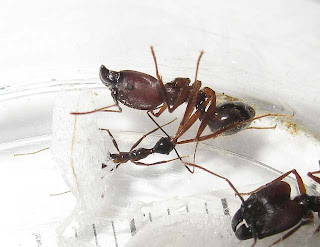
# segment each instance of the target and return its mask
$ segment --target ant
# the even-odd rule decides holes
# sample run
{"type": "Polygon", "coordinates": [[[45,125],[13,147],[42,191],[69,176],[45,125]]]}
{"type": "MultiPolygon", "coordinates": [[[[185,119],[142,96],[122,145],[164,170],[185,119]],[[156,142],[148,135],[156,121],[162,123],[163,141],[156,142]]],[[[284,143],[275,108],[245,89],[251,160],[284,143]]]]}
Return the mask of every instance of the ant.
{"type": "MultiPolygon", "coordinates": [[[[123,164],[129,161],[137,165],[143,165],[147,166],[160,164],[165,163],[179,159],[182,160],[175,148],[175,144],[171,141],[170,137],[163,137],[156,143],[154,147],[149,149],[145,148],[133,149],[139,145],[144,138],[160,129],[163,131],[163,127],[170,124],[176,120],[176,117],[175,119],[167,123],[152,130],[141,137],[131,148],[129,152],[121,152],[115,139],[111,133],[109,129],[100,128],[100,130],[107,131],[115,147],[119,154],[109,154],[114,163],[116,163],[116,170],[120,164],[123,164]],[[157,163],[148,164],[138,161],[143,159],[154,153],[166,154],[168,155],[174,149],[178,157],[177,158],[165,161],[155,162],[157,163]]],[[[106,164],[102,164],[102,168],[106,168],[106,164]]]]}
{"type": "MultiPolygon", "coordinates": [[[[271,244],[270,247],[289,237],[302,226],[312,222],[313,218],[312,212],[318,212],[318,216],[320,219],[320,196],[312,196],[307,194],[305,186],[301,177],[295,169],[293,169],[280,176],[276,179],[257,189],[248,193],[236,194],[241,198],[242,202],[241,208],[234,214],[232,221],[232,228],[237,238],[243,240],[254,238],[253,247],[256,243],[257,239],[260,239],[280,233],[287,230],[292,229],[278,240],[271,244]],[[290,185],[282,180],[291,173],[295,175],[298,185],[300,194],[293,199],[290,199],[291,190],[290,185]],[[250,196],[245,202],[241,195],[251,194],[250,196]]],[[[320,178],[313,175],[318,173],[319,175],[320,171],[313,172],[309,172],[307,175],[320,185],[320,178]]],[[[320,232],[320,226],[319,224],[315,232],[320,232]]]]}
{"type": "MultiPolygon", "coordinates": [[[[222,106],[216,104],[216,96],[215,91],[208,87],[201,88],[202,83],[197,78],[200,61],[204,52],[201,51],[197,61],[194,83],[190,85],[191,79],[179,77],[168,83],[164,84],[159,73],[156,56],[153,47],[151,46],[151,51],[155,65],[156,77],[140,72],[129,70],[125,70],[118,72],[107,69],[104,65],[101,65],[99,75],[103,84],[108,87],[114,100],[114,104],[109,106],[86,112],[72,112],[71,114],[78,115],[104,111],[107,112],[122,112],[119,102],[129,107],[140,110],[146,110],[150,118],[155,122],[149,113],[158,118],[166,109],[171,113],[181,105],[187,102],[187,106],[174,138],[173,142],[178,144],[177,140],[199,119],[201,123],[196,133],[196,137],[191,140],[185,141],[182,143],[192,142],[196,142],[194,154],[194,162],[195,159],[198,142],[202,140],[206,140],[215,136],[215,131],[219,131],[228,125],[235,124],[235,122],[243,123],[228,129],[228,131],[221,131],[226,135],[234,134],[245,128],[254,120],[255,112],[253,108],[247,104],[231,102],[222,106]],[[213,132],[212,136],[200,136],[208,125],[213,132]],[[108,108],[116,106],[119,110],[109,110],[108,108]],[[156,108],[160,110],[155,113],[156,108]]],[[[267,114],[263,116],[289,116],[282,114],[267,114]]]]}
{"type": "MultiPolygon", "coordinates": [[[[218,110],[224,108],[216,106],[216,94],[211,88],[207,87],[201,88],[201,81],[197,80],[198,71],[201,58],[205,52],[201,51],[197,61],[194,83],[190,85],[191,79],[179,77],[168,83],[164,84],[158,70],[158,66],[156,56],[153,47],[150,46],[155,66],[156,74],[156,78],[150,75],[140,72],[129,70],[125,70],[117,72],[107,69],[103,64],[100,68],[99,75],[103,84],[108,87],[114,100],[114,104],[109,106],[86,112],[71,112],[76,115],[86,114],[103,111],[108,112],[123,112],[119,102],[129,107],[140,110],[146,110],[154,116],[158,117],[167,109],[171,113],[181,105],[187,102],[187,106],[176,134],[177,139],[181,136],[199,119],[201,122],[196,135],[198,141],[200,137],[207,125],[214,131],[221,128],[221,122],[225,127],[228,122],[225,124],[218,120],[229,118],[233,122],[235,121],[228,116],[224,116],[225,113],[220,114],[218,110]],[[108,108],[116,106],[119,110],[109,110],[108,108]],[[153,112],[157,109],[159,109],[158,113],[153,112]],[[219,119],[219,114],[222,117],[219,119]]],[[[243,103],[231,103],[223,106],[229,111],[233,108],[234,112],[238,112],[239,116],[237,116],[238,120],[247,120],[255,116],[255,112],[253,108],[243,103]]],[[[234,129],[224,134],[233,134],[239,131],[245,127],[239,125],[238,130],[234,129]]]]}
{"type": "MultiPolygon", "coordinates": [[[[117,164],[116,169],[121,164],[130,161],[137,165],[143,165],[145,166],[156,165],[173,161],[179,159],[183,164],[187,164],[188,162],[183,161],[175,148],[176,144],[181,144],[194,142],[198,142],[197,138],[180,141],[177,139],[181,136],[170,137],[162,128],[176,120],[176,118],[168,123],[161,126],[154,120],[150,114],[147,114],[150,118],[158,127],[144,135],[132,146],[129,152],[121,152],[115,139],[109,129],[101,129],[99,130],[107,131],[118,153],[110,154],[111,159],[117,164]],[[151,149],[143,148],[135,149],[142,141],[144,138],[160,129],[167,137],[161,137],[155,145],[151,149]],[[168,155],[173,149],[179,158],[163,161],[161,161],[149,164],[138,161],[143,159],[154,153],[166,154],[168,155]]],[[[222,103],[217,109],[218,114],[216,120],[219,124],[216,125],[216,130],[211,134],[200,137],[200,141],[218,137],[220,135],[232,134],[238,132],[254,120],[272,115],[271,113],[253,118],[248,118],[243,121],[243,114],[239,114],[235,109],[241,109],[245,112],[242,107],[247,106],[239,102],[236,104],[232,102],[222,103]]],[[[185,165],[189,172],[193,173],[187,165],[185,165]]],[[[102,168],[107,167],[103,163],[102,168]]]]}

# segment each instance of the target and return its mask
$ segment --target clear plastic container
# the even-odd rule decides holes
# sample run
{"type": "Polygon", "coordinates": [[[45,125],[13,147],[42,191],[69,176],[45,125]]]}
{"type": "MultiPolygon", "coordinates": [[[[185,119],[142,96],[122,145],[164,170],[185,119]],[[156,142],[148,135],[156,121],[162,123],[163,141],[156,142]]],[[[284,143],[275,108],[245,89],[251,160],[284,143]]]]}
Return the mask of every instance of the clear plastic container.
{"type": "MultiPolygon", "coordinates": [[[[66,193],[69,189],[64,182],[51,156],[50,150],[28,155],[16,155],[36,151],[50,146],[52,114],[55,97],[63,90],[78,90],[82,88],[98,92],[108,90],[100,85],[97,80],[87,81],[54,82],[38,84],[25,88],[3,90],[1,96],[1,116],[8,116],[1,129],[0,159],[1,163],[1,194],[4,198],[1,213],[2,225],[7,226],[2,230],[6,246],[56,246],[56,233],[69,218],[76,201],[70,193],[66,193]]],[[[206,235],[208,244],[228,243],[235,246],[250,246],[252,241],[239,241],[233,236],[230,224],[232,216],[239,207],[241,203],[225,181],[196,169],[195,174],[190,174],[179,161],[153,167],[138,167],[130,163],[122,165],[116,170],[117,174],[114,182],[119,194],[114,203],[118,210],[80,229],[70,224],[64,234],[69,238],[73,238],[75,244],[86,246],[134,246],[140,242],[139,246],[151,246],[153,234],[170,229],[166,234],[172,234],[186,222],[200,226],[203,222],[203,229],[214,229],[214,237],[206,235]],[[209,224],[211,220],[216,220],[222,224],[209,224]]],[[[318,186],[305,176],[308,171],[318,170],[318,157],[319,143],[314,135],[295,125],[290,120],[278,121],[276,130],[245,130],[233,136],[222,137],[199,144],[196,163],[230,179],[239,190],[243,192],[252,190],[274,179],[280,174],[294,168],[300,172],[311,193],[316,193],[318,186]]],[[[123,113],[99,113],[99,125],[111,129],[121,150],[128,151],[134,142],[144,133],[155,127],[144,112],[125,108],[123,113]]],[[[293,235],[284,246],[288,246],[298,240],[303,242],[311,237],[313,224],[293,235]]],[[[290,109],[277,106],[262,105],[256,102],[258,113],[271,108],[282,112],[290,113],[290,109]]],[[[183,114],[183,106],[173,114],[164,114],[159,122],[164,123],[183,114]]],[[[194,144],[177,146],[180,155],[193,154],[194,144]]],[[[147,137],[141,145],[145,147],[152,147],[162,133],[147,137]]],[[[171,156],[155,155],[147,159],[147,163],[176,157],[172,153],[171,156]]],[[[265,119],[255,124],[261,126],[273,126],[274,120],[265,119]]],[[[275,236],[258,242],[258,246],[271,243],[280,236],[275,236]]],[[[298,193],[295,179],[288,177],[287,181],[294,187],[293,194],[298,193]]],[[[169,134],[174,134],[178,121],[166,128],[169,134]]],[[[186,136],[191,136],[196,131],[192,128],[186,136]]],[[[111,97],[106,100],[106,106],[113,102],[111,97]]],[[[306,241],[311,245],[319,240],[306,241]]],[[[104,134],[106,140],[110,142],[109,136],[104,134]]],[[[224,100],[226,96],[220,95],[219,99],[224,100]]],[[[116,152],[112,146],[110,152],[116,152]]],[[[182,238],[180,244],[185,245],[182,238]]],[[[191,228],[189,234],[193,232],[191,228]]]]}

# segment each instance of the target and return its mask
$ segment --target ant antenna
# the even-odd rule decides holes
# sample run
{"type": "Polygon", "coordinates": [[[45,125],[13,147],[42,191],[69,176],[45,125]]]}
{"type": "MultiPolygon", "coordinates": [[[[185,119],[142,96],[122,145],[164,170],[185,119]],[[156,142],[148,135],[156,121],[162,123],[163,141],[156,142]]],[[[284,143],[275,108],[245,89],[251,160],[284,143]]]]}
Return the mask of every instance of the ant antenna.
{"type": "Polygon", "coordinates": [[[199,55],[196,68],[195,78],[194,82],[195,80],[196,82],[198,73],[200,61],[204,53],[204,51],[200,51],[200,55],[199,55]]]}
{"type": "MultiPolygon", "coordinates": [[[[167,132],[155,121],[149,113],[148,111],[147,114],[149,117],[158,127],[167,137],[171,139],[171,138],[167,132]]],[[[173,148],[179,159],[183,164],[184,162],[181,157],[177,151],[175,147],[175,146],[174,144],[174,148],[173,148]]],[[[192,172],[189,167],[185,165],[185,166],[188,170],[190,173],[194,173],[194,169],[192,172]]]]}
{"type": "Polygon", "coordinates": [[[161,78],[159,74],[158,66],[157,61],[154,50],[153,46],[150,46],[151,51],[152,53],[153,59],[155,64],[156,74],[158,78],[161,78]]]}

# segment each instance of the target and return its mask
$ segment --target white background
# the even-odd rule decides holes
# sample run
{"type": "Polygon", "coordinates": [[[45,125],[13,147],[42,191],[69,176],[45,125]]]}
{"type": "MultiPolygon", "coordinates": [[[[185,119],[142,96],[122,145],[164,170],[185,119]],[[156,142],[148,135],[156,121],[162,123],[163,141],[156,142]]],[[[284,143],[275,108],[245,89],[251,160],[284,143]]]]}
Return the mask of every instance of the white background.
{"type": "Polygon", "coordinates": [[[246,0],[208,1],[158,1],[154,0],[144,1],[41,1],[37,0],[23,1],[2,1],[0,12],[1,19],[0,26],[0,84],[2,88],[14,85],[20,87],[25,84],[54,80],[97,78],[99,67],[102,63],[113,70],[132,69],[146,72],[154,75],[154,67],[149,48],[151,44],[155,46],[161,72],[166,82],[180,76],[193,78],[195,63],[200,50],[206,51],[201,64],[199,79],[217,91],[223,91],[236,96],[248,96],[271,102],[277,100],[295,109],[297,121],[302,121],[309,128],[315,131],[320,113],[319,85],[320,73],[319,67],[320,61],[320,0],[274,0],[264,1],[246,0]]]}

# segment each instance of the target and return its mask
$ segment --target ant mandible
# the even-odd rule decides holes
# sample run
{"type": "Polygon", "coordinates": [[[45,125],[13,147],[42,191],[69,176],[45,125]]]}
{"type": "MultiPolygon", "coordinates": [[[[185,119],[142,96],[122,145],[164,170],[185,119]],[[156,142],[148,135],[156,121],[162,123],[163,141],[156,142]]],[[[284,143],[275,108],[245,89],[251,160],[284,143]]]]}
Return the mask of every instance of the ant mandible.
{"type": "MultiPolygon", "coordinates": [[[[253,247],[256,243],[257,239],[260,239],[280,233],[287,230],[292,229],[279,239],[270,245],[270,247],[289,237],[302,226],[313,221],[313,216],[312,212],[318,212],[318,216],[320,219],[320,196],[307,195],[305,186],[301,177],[295,169],[290,171],[285,173],[269,183],[249,193],[242,193],[242,195],[247,194],[251,194],[249,198],[244,201],[240,194],[236,194],[241,198],[242,202],[241,208],[234,214],[232,221],[232,228],[237,238],[243,240],[254,238],[253,247]],[[293,199],[290,199],[291,188],[287,182],[281,181],[291,173],[295,175],[298,185],[300,194],[293,199]],[[243,224],[245,220],[247,225],[243,224]]],[[[313,172],[309,172],[307,175],[320,185],[320,178],[313,175],[318,173],[319,175],[320,171],[313,172]]],[[[319,224],[315,232],[319,232],[320,228],[319,224]]]]}

